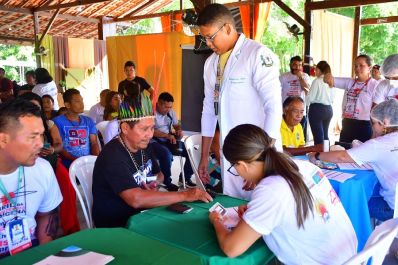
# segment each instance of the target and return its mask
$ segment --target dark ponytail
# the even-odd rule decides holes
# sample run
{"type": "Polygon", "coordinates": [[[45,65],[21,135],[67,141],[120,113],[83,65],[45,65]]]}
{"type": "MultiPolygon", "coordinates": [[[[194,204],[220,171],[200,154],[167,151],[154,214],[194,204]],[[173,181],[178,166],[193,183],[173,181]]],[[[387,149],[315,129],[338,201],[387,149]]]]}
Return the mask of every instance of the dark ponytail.
{"type": "Polygon", "coordinates": [[[290,157],[283,153],[278,152],[272,144],[272,139],[260,128],[254,125],[248,124],[243,124],[236,127],[231,130],[225,139],[223,147],[223,154],[230,163],[236,163],[240,161],[250,162],[256,160],[264,160],[264,178],[273,175],[279,175],[286,180],[292,192],[296,205],[296,219],[298,227],[304,227],[304,221],[313,210],[313,198],[308,188],[304,182],[303,177],[299,172],[297,165],[292,161],[290,157]]]}

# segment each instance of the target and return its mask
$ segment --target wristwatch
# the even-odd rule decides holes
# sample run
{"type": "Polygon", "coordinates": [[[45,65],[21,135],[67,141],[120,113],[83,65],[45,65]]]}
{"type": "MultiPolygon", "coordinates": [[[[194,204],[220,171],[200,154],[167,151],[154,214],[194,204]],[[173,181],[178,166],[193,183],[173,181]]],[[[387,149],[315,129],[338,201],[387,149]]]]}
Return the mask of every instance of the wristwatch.
{"type": "Polygon", "coordinates": [[[319,155],[320,157],[320,152],[316,152],[314,156],[316,160],[320,160],[319,155]]]}

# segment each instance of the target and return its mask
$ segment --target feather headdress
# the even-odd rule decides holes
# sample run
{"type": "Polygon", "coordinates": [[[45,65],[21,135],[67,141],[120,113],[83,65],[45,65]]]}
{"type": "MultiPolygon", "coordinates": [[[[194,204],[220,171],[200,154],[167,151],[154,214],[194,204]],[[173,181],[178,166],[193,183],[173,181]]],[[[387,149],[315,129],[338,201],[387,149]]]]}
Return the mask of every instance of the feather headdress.
{"type": "Polygon", "coordinates": [[[141,93],[141,97],[140,100],[132,100],[124,101],[120,104],[119,108],[119,112],[118,119],[120,122],[123,121],[137,121],[146,118],[154,118],[154,114],[153,110],[152,103],[149,97],[141,93]]]}

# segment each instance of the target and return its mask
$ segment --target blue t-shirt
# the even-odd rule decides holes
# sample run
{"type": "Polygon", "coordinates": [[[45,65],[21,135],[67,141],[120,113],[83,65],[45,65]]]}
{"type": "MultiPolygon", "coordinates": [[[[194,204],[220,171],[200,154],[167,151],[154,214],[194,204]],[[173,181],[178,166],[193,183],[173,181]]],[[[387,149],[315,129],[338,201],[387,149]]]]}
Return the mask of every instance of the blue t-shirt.
{"type": "MultiPolygon", "coordinates": [[[[53,120],[56,125],[57,126],[61,136],[64,150],[75,157],[79,157],[89,155],[91,154],[90,145],[90,141],[89,136],[92,134],[97,134],[97,130],[95,124],[92,119],[86,116],[79,115],[80,123],[67,119],[65,115],[60,115],[53,120]]],[[[63,160],[63,164],[69,168],[70,162],[68,163],[67,161],[63,160]]]]}

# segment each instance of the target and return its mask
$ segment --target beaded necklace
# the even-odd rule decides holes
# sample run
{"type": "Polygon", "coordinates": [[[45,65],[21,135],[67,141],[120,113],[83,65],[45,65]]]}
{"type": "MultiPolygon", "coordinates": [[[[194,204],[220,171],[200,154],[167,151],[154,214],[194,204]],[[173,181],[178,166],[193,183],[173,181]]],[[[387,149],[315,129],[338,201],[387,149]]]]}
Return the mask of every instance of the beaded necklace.
{"type": "MultiPolygon", "coordinates": [[[[121,143],[125,149],[128,153],[137,171],[138,172],[142,175],[140,176],[144,176],[144,172],[141,171],[139,165],[134,158],[134,156],[130,150],[127,147],[124,141],[120,135],[119,138],[119,139],[121,143]]],[[[142,162],[142,167],[145,163],[145,155],[143,151],[144,150],[140,150],[142,162]]]]}

